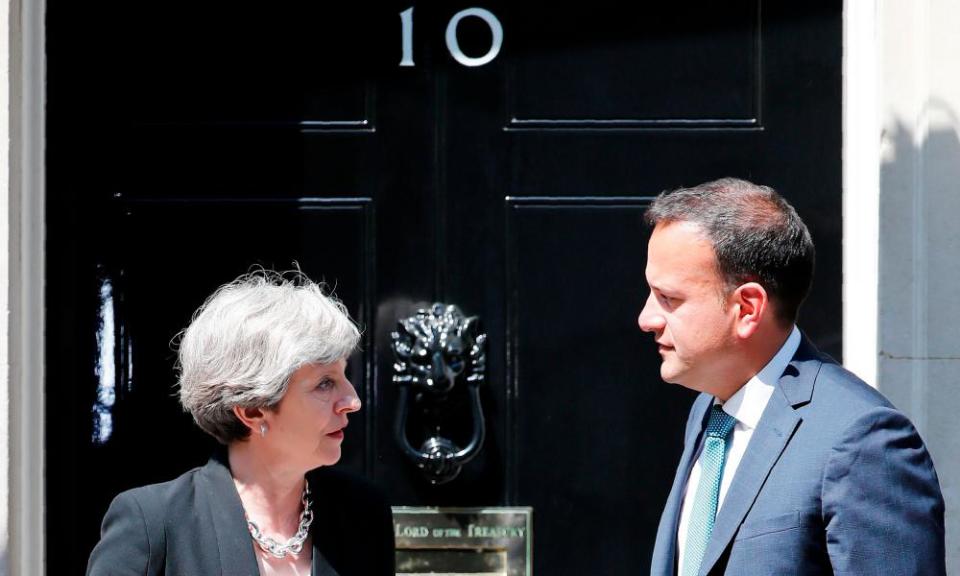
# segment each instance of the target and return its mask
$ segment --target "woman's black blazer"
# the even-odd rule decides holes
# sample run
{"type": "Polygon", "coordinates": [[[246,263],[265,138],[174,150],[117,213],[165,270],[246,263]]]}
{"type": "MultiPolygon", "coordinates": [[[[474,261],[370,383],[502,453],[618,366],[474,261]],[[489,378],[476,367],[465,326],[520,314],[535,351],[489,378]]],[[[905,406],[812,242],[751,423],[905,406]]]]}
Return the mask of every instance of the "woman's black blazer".
{"type": "MultiPolygon", "coordinates": [[[[87,570],[87,576],[126,575],[200,575],[259,576],[259,570],[241,502],[230,473],[225,452],[218,452],[202,467],[196,468],[169,482],[136,488],[122,493],[113,500],[103,520],[100,541],[91,553],[87,570]]],[[[314,576],[394,576],[394,543],[391,509],[373,487],[359,478],[328,468],[321,468],[308,473],[315,517],[311,528],[314,576]]]]}

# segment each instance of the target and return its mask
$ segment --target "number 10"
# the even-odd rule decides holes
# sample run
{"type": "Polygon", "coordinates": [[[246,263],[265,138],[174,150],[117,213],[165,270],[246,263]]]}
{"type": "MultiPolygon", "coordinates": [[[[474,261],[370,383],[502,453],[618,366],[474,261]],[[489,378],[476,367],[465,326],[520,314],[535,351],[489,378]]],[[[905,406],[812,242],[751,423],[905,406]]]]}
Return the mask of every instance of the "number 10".
{"type": "MultiPolygon", "coordinates": [[[[475,67],[484,65],[495,59],[501,49],[503,37],[503,30],[501,24],[494,14],[482,8],[469,8],[456,13],[449,22],[446,29],[445,39],[448,50],[453,58],[462,65],[470,67],[475,67]],[[486,23],[490,29],[492,37],[491,47],[486,54],[478,58],[467,57],[460,49],[457,34],[460,21],[467,16],[478,17],[486,23]]],[[[413,52],[413,6],[400,13],[402,28],[402,58],[398,66],[405,67],[414,67],[413,52]]]]}

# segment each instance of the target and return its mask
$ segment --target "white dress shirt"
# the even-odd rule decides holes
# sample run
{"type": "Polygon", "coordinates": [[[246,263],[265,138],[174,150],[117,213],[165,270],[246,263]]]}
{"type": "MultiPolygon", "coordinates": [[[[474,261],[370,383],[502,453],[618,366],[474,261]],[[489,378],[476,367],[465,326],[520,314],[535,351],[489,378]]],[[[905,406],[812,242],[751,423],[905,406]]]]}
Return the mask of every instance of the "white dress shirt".
{"type": "MultiPolygon", "coordinates": [[[[755,429],[758,424],[777,383],[799,346],[801,339],[800,331],[794,326],[791,333],[781,348],[761,371],[752,378],[723,404],[715,398],[714,404],[722,404],[722,409],[737,421],[726,447],[726,457],[719,492],[718,513],[755,429]]],[[[702,467],[701,458],[698,453],[684,492],[678,529],[677,548],[679,573],[683,574],[686,538],[696,491],[700,479],[702,467]]]]}

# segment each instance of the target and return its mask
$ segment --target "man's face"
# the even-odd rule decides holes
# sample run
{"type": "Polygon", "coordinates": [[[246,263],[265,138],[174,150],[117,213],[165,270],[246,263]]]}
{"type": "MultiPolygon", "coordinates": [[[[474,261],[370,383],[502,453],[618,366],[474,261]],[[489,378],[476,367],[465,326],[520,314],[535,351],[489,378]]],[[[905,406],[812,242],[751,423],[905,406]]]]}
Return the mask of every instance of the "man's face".
{"type": "Polygon", "coordinates": [[[713,248],[697,224],[682,221],[657,224],[649,241],[646,278],[651,291],[637,322],[641,329],[654,335],[662,359],[661,376],[664,381],[679,384],[694,390],[711,393],[727,384],[724,379],[736,362],[735,342],[735,309],[726,302],[726,291],[719,276],[713,248]]]}

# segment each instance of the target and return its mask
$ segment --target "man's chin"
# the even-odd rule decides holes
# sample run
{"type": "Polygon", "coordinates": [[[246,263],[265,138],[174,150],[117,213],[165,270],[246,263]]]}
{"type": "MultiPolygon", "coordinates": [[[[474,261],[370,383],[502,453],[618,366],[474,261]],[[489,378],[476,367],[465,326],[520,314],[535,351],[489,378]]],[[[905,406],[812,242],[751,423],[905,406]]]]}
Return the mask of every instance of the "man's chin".
{"type": "Polygon", "coordinates": [[[699,392],[703,392],[703,387],[692,382],[691,383],[687,373],[676,370],[671,370],[669,366],[661,365],[660,375],[662,380],[666,383],[682,387],[699,392]]]}
{"type": "Polygon", "coordinates": [[[664,382],[672,384],[677,384],[681,385],[680,380],[681,375],[677,371],[673,369],[665,362],[661,364],[660,371],[661,378],[664,382]]]}

